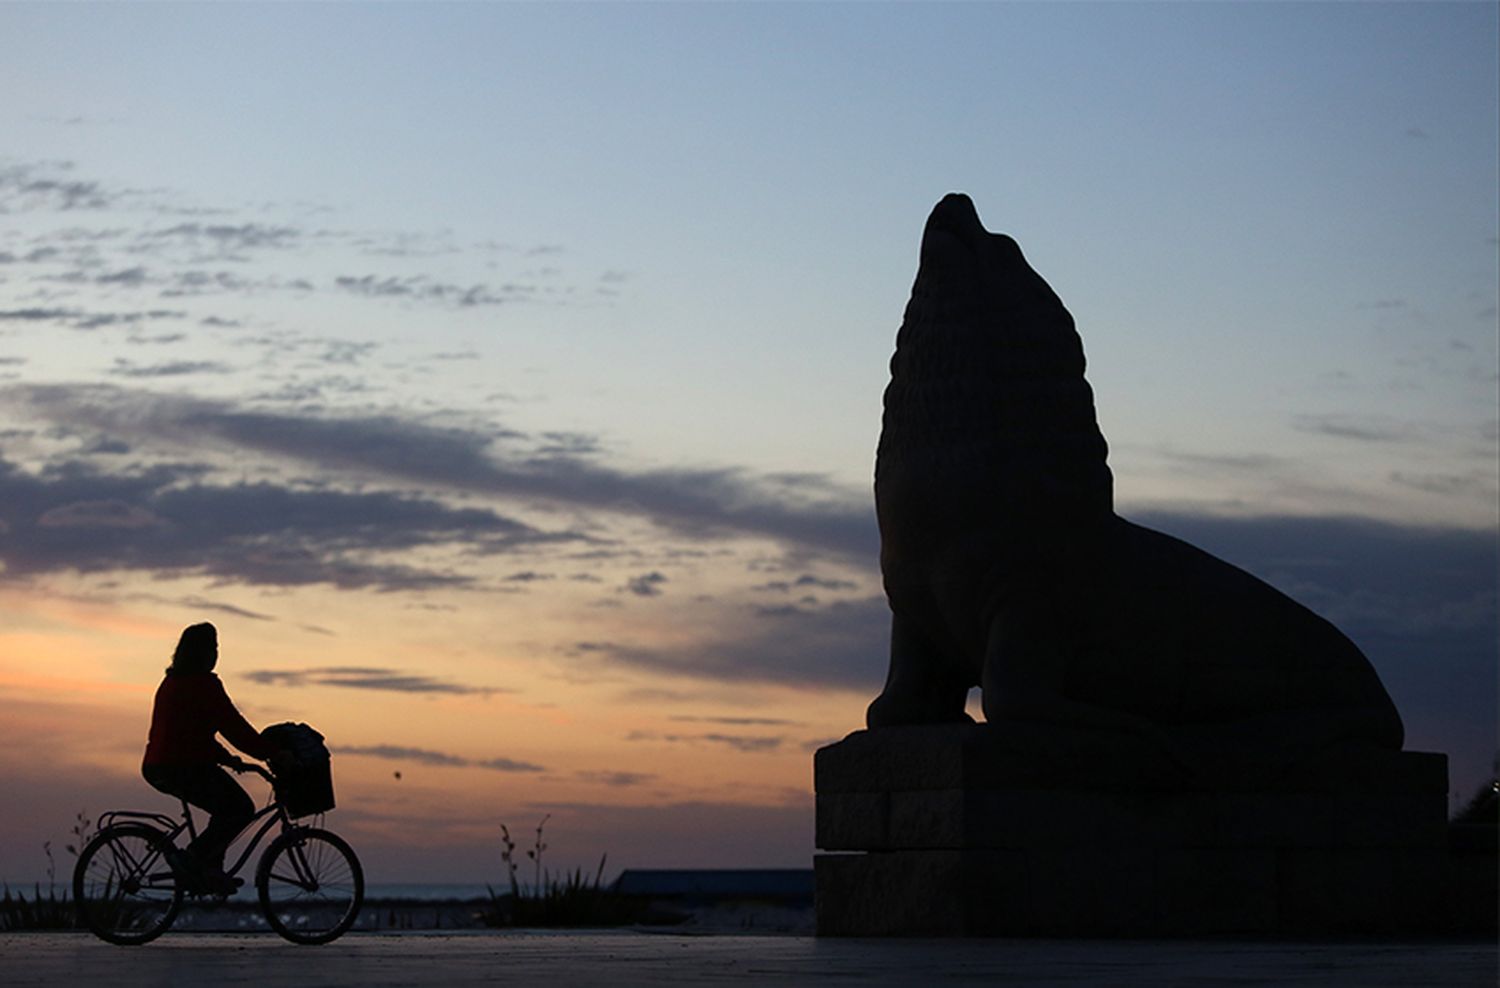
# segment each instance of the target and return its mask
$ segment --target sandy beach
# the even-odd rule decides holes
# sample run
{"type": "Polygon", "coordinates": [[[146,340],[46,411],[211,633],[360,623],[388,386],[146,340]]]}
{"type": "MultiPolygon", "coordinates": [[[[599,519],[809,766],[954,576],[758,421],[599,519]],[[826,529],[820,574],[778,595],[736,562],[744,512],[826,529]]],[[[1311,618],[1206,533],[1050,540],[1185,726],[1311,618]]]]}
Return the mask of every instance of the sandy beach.
{"type": "Polygon", "coordinates": [[[714,935],[688,936],[663,932],[481,932],[453,933],[352,933],[325,947],[297,947],[269,934],[168,934],[144,948],[115,948],[83,933],[0,934],[0,966],[6,985],[108,984],[125,988],[192,983],[219,985],[278,984],[358,988],[419,985],[541,984],[573,986],[760,984],[801,985],[850,984],[896,986],[922,983],[1048,986],[1295,985],[1360,988],[1491,988],[1497,981],[1497,948],[1486,942],[1335,943],[989,940],[840,940],[793,936],[714,935]]]}

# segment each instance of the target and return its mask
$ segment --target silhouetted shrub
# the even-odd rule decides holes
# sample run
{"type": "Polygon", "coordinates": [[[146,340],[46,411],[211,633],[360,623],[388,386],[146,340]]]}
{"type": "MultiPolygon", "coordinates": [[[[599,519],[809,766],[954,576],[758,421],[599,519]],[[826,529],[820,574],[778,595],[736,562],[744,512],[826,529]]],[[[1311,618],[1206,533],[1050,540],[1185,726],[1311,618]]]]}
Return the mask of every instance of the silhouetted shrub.
{"type": "MultiPolygon", "coordinates": [[[[56,865],[51,841],[45,841],[42,846],[47,862],[48,891],[44,897],[38,882],[34,887],[33,897],[29,900],[20,892],[12,893],[7,883],[0,892],[0,931],[70,929],[76,925],[76,910],[65,889],[60,895],[57,890],[56,865]]],[[[86,814],[86,810],[79,810],[75,816],[75,820],[69,831],[73,840],[64,846],[69,855],[76,857],[92,832],[92,821],[86,814]]]]}
{"type": "Polygon", "coordinates": [[[0,931],[72,929],[75,924],[75,908],[65,891],[59,896],[53,888],[44,895],[37,884],[32,898],[28,900],[23,893],[12,893],[7,884],[0,893],[0,931]]]}
{"type": "Polygon", "coordinates": [[[618,926],[638,922],[644,914],[645,904],[617,894],[601,883],[608,854],[602,855],[596,873],[590,878],[580,868],[559,877],[551,875],[542,864],[543,854],[548,847],[543,836],[547,815],[539,822],[533,846],[525,852],[533,866],[533,881],[529,887],[519,879],[515,844],[505,825],[501,825],[501,858],[506,867],[510,891],[508,895],[498,894],[488,885],[490,900],[478,917],[486,926],[560,927],[618,926]]]}

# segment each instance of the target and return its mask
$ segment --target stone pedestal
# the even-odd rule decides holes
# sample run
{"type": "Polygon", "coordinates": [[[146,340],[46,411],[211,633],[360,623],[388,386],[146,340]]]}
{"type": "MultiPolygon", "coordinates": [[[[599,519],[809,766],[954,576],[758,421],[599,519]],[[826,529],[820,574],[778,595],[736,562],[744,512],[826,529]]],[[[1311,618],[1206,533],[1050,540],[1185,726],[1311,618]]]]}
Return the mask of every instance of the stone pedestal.
{"type": "Polygon", "coordinates": [[[1142,739],[1107,733],[1069,733],[1034,726],[982,724],[887,728],[857,732],[816,754],[817,847],[828,852],[815,858],[819,935],[1156,936],[1238,934],[1359,934],[1439,932],[1447,926],[1446,756],[1412,752],[1342,751],[1290,768],[1220,753],[1187,771],[1142,739]]]}

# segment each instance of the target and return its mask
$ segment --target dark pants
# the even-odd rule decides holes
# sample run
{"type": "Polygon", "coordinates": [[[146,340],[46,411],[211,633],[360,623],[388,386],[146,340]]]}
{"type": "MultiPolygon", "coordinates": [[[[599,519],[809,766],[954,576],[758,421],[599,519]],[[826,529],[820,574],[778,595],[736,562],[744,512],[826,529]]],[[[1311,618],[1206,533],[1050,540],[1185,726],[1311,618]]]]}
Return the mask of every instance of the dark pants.
{"type": "Polygon", "coordinates": [[[226,848],[254,816],[254,803],[242,787],[224,769],[212,764],[189,764],[185,765],[150,765],[143,767],[142,773],[147,782],[161,792],[181,798],[210,814],[210,821],[188,848],[205,866],[221,869],[226,848]]]}

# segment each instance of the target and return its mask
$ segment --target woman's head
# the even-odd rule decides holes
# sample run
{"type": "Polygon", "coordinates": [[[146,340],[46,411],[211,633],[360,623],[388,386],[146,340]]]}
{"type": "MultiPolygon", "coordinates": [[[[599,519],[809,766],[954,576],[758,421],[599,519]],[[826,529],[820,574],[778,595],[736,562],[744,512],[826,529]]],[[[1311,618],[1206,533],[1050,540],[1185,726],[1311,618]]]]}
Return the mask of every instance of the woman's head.
{"type": "Polygon", "coordinates": [[[212,623],[204,622],[184,628],[173,655],[172,664],[167,671],[176,674],[201,673],[213,671],[218,657],[217,632],[212,623]]]}

